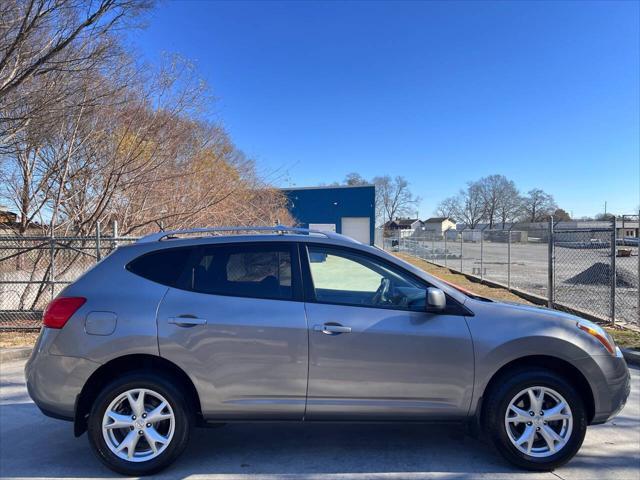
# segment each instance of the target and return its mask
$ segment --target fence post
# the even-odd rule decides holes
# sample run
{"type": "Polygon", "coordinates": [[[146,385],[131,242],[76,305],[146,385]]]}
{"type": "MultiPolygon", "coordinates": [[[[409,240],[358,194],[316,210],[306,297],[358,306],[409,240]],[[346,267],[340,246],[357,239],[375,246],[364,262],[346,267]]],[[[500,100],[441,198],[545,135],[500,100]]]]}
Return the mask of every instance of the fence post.
{"type": "Polygon", "coordinates": [[[484,228],[480,230],[481,235],[480,250],[480,275],[481,281],[483,278],[483,255],[484,235],[484,228]]]}
{"type": "Polygon", "coordinates": [[[508,237],[507,268],[507,286],[509,290],[511,287],[511,231],[513,227],[513,225],[511,225],[508,231],[508,237]]]}
{"type": "Polygon", "coordinates": [[[432,238],[431,241],[432,245],[431,252],[431,258],[432,262],[437,263],[437,259],[435,251],[435,231],[431,233],[432,238]]]}
{"type": "Polygon", "coordinates": [[[95,241],[96,249],[96,262],[99,262],[101,259],[101,244],[100,246],[101,238],[101,231],[100,222],[96,222],[96,237],[95,241]]]}
{"type": "Polygon", "coordinates": [[[112,225],[112,233],[113,237],[112,248],[114,251],[118,246],[118,240],[117,242],[118,234],[118,224],[117,220],[113,220],[112,225]]]}
{"type": "Polygon", "coordinates": [[[611,245],[611,271],[610,304],[610,313],[611,321],[612,325],[615,325],[615,319],[616,283],[616,255],[617,251],[616,246],[616,217],[613,215],[612,222],[611,245]]]}
{"type": "Polygon", "coordinates": [[[460,234],[460,272],[463,272],[463,235],[465,228],[463,228],[460,234]]]}
{"type": "Polygon", "coordinates": [[[553,216],[550,216],[549,220],[548,245],[548,307],[553,309],[554,301],[554,231],[553,216]]]}
{"type": "Polygon", "coordinates": [[[51,300],[53,300],[55,296],[55,239],[54,234],[53,227],[51,227],[50,240],[49,238],[50,248],[50,260],[49,277],[49,281],[51,289],[51,300]]]}
{"type": "Polygon", "coordinates": [[[447,240],[448,232],[450,228],[449,228],[445,230],[444,235],[444,264],[446,268],[447,266],[447,260],[448,255],[447,250],[447,240]]]}

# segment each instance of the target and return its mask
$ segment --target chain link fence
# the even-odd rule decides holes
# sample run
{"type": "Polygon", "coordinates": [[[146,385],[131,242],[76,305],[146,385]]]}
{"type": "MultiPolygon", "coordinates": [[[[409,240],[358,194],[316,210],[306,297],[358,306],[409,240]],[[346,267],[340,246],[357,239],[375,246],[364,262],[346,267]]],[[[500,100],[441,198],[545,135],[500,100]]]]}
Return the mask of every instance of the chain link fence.
{"type": "Polygon", "coordinates": [[[640,326],[640,295],[638,287],[640,274],[640,260],[638,256],[638,238],[616,238],[616,228],[609,222],[595,222],[591,225],[570,228],[562,223],[517,223],[503,228],[450,229],[442,232],[436,231],[415,230],[411,235],[399,235],[395,232],[376,231],[376,245],[389,251],[404,252],[436,264],[528,295],[539,303],[544,303],[552,307],[587,314],[599,320],[640,326]]]}
{"type": "Polygon", "coordinates": [[[134,242],[137,238],[129,237],[101,236],[98,230],[94,236],[86,237],[69,237],[0,235],[0,330],[27,330],[40,328],[42,312],[48,303],[67,285],[71,283],[93,265],[106,256],[119,245],[134,242]]]}
{"type": "MultiPolygon", "coordinates": [[[[600,230],[595,229],[586,231],[570,230],[566,231],[560,230],[554,232],[554,259],[552,267],[553,303],[571,306],[600,317],[615,320],[615,315],[623,312],[616,312],[612,301],[616,289],[613,284],[615,264],[611,261],[616,259],[612,254],[612,229],[600,230]]],[[[620,320],[631,320],[627,315],[620,315],[620,320]]]]}
{"type": "MultiPolygon", "coordinates": [[[[640,326],[640,295],[639,290],[640,262],[637,238],[616,238],[616,229],[601,223],[588,228],[563,228],[562,224],[515,224],[503,229],[452,229],[442,232],[415,231],[411,236],[388,235],[383,237],[381,229],[376,231],[376,245],[390,251],[401,251],[462,273],[531,295],[553,307],[571,309],[588,314],[602,320],[640,326]]],[[[98,230],[95,235],[86,237],[24,236],[0,235],[0,330],[15,329],[38,329],[41,324],[41,315],[48,302],[89,268],[119,245],[137,241],[132,237],[102,236],[98,230]]]]}

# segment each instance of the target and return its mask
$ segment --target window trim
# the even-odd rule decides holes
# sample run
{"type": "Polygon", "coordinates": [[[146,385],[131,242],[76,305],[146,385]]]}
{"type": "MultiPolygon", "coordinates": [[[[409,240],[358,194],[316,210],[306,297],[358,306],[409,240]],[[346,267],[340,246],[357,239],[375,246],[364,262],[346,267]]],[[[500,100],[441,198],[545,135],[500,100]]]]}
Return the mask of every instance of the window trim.
{"type": "Polygon", "coordinates": [[[365,257],[374,262],[377,262],[392,270],[400,272],[415,281],[426,289],[434,286],[413,273],[378,256],[367,252],[338,245],[309,242],[305,242],[304,248],[300,248],[300,262],[303,275],[304,296],[305,302],[311,303],[366,308],[372,308],[384,310],[419,313],[434,315],[442,315],[473,316],[473,313],[461,303],[445,292],[447,302],[447,306],[442,312],[434,313],[406,308],[401,308],[394,306],[386,306],[368,305],[322,301],[316,298],[310,264],[309,247],[315,247],[344,252],[348,254],[365,257]]]}
{"type": "Polygon", "coordinates": [[[225,297],[248,298],[259,300],[292,301],[300,302],[304,301],[304,296],[302,290],[302,282],[299,264],[300,263],[298,250],[295,246],[295,242],[282,242],[271,241],[267,242],[237,242],[206,244],[194,246],[194,253],[186,264],[184,269],[179,278],[178,285],[170,287],[196,294],[225,297]],[[261,247],[267,250],[271,248],[275,250],[288,250],[291,258],[291,277],[292,298],[278,298],[250,295],[230,293],[211,293],[196,290],[187,284],[189,273],[196,265],[202,256],[204,250],[212,248],[219,249],[228,255],[228,252],[241,248],[250,248],[261,247]]]}

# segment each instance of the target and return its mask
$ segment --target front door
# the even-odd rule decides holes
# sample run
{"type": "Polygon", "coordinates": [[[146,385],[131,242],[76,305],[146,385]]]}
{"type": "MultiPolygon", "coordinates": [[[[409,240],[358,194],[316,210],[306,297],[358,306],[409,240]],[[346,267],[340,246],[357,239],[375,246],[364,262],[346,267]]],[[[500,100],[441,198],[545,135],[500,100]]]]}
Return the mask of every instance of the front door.
{"type": "Polygon", "coordinates": [[[209,419],[303,419],[307,383],[308,349],[307,328],[300,288],[300,275],[297,266],[297,250],[291,244],[280,242],[262,242],[253,244],[211,245],[201,247],[196,251],[177,288],[170,288],[160,306],[157,316],[160,354],[175,363],[191,375],[199,392],[203,412],[209,419]]]}
{"type": "Polygon", "coordinates": [[[309,327],[310,361],[306,419],[417,419],[421,418],[456,419],[467,415],[471,399],[474,373],[473,352],[470,334],[461,307],[448,297],[448,306],[444,313],[434,314],[425,311],[427,285],[410,274],[374,256],[355,250],[310,244],[303,256],[308,301],[305,305],[309,327]]]}

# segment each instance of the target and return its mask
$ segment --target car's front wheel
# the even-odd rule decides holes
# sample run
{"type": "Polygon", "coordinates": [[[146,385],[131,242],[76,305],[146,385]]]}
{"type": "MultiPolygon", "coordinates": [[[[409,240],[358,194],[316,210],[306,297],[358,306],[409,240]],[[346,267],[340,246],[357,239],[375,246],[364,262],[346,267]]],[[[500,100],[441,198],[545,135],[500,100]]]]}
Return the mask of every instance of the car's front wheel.
{"type": "Polygon", "coordinates": [[[177,458],[186,446],[189,437],[192,416],[188,410],[187,403],[180,392],[171,382],[159,375],[145,372],[130,374],[106,386],[98,396],[91,411],[88,423],[88,433],[90,444],[100,460],[107,466],[118,473],[137,476],[153,474],[165,468],[177,458]]]}
{"type": "Polygon", "coordinates": [[[586,432],[587,422],[584,404],[576,388],[561,376],[554,372],[542,369],[528,369],[515,372],[501,379],[490,392],[486,400],[485,423],[489,435],[498,451],[509,461],[519,467],[531,470],[546,471],[555,469],[568,461],[575,455],[581,446],[586,432]]]}

